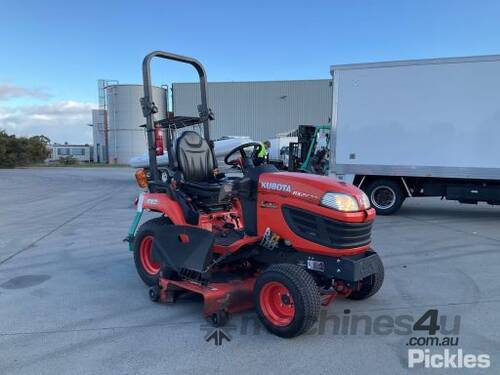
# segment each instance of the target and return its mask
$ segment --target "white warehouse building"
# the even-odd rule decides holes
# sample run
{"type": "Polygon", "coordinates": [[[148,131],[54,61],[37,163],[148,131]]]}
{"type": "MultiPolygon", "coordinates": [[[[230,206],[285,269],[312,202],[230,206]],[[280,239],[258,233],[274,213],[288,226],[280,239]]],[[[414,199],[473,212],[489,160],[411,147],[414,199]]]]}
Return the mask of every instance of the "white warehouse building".
{"type": "MultiPolygon", "coordinates": [[[[330,124],[332,105],[332,85],[330,79],[313,80],[241,82],[208,82],[208,103],[215,115],[215,120],[211,122],[211,135],[214,140],[225,136],[248,136],[255,140],[269,139],[292,131],[302,124],[330,124]]],[[[143,95],[143,85],[113,84],[105,87],[105,109],[96,110],[94,114],[94,160],[106,160],[110,163],[128,164],[132,157],[144,154],[147,149],[145,129],[139,126],[145,123],[139,100],[143,95]],[[101,149],[103,140],[106,142],[105,149],[101,149]]],[[[153,100],[159,108],[155,121],[166,117],[170,99],[175,115],[198,116],[197,107],[200,102],[199,83],[172,83],[171,99],[167,98],[167,91],[162,87],[153,87],[153,100]]]]}
{"type": "MultiPolygon", "coordinates": [[[[279,134],[286,133],[295,130],[300,124],[326,124],[330,122],[332,106],[332,89],[331,80],[321,80],[266,81],[252,82],[216,82],[208,83],[208,103],[215,115],[215,120],[211,123],[212,137],[217,138],[224,136],[248,136],[255,140],[262,140],[275,137],[279,134]]],[[[173,110],[176,115],[196,116],[200,98],[199,87],[198,83],[172,83],[172,98],[173,110]]]]}

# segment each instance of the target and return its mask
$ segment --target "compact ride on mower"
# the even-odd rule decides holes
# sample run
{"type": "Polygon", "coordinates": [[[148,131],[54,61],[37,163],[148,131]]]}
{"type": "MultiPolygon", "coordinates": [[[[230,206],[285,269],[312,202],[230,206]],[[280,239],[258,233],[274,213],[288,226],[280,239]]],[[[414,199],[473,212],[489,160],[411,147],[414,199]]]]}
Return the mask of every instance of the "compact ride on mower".
{"type": "Polygon", "coordinates": [[[370,247],[371,227],[376,214],[364,192],[351,185],[326,177],[303,173],[279,172],[273,165],[253,163],[260,149],[260,143],[250,142],[237,147],[227,154],[224,161],[227,165],[240,167],[242,177],[230,177],[218,172],[209,125],[214,116],[207,105],[206,72],[196,59],[158,51],[146,56],[143,63],[144,97],[140,101],[146,121],[149,168],[136,170],[136,178],[139,186],[146,189],[137,200],[137,213],[127,238],[133,251],[138,274],[150,288],[149,294],[152,301],[173,302],[183,293],[194,292],[204,297],[204,315],[216,325],[224,325],[229,314],[254,307],[263,325],[271,332],[282,337],[293,337],[306,332],[318,319],[320,307],[329,305],[338,295],[357,300],[370,297],[380,289],[384,278],[384,270],[380,258],[370,247]],[[200,80],[201,103],[198,108],[199,117],[173,116],[154,122],[157,107],[152,100],[150,65],[154,57],[190,64],[197,70],[200,80]],[[162,149],[158,129],[164,130],[169,166],[157,166],[156,154],[162,149]],[[137,227],[144,209],[162,214],[137,227]],[[201,125],[203,135],[191,130],[179,129],[201,125]]]}

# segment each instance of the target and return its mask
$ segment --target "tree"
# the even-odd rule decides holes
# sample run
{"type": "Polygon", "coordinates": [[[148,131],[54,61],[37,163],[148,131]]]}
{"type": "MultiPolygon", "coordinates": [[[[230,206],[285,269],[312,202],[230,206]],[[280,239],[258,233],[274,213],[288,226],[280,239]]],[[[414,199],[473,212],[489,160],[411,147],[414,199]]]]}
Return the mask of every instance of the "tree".
{"type": "Polygon", "coordinates": [[[4,130],[0,130],[0,168],[14,168],[17,166],[23,166],[31,164],[44,162],[48,157],[50,153],[49,147],[50,141],[48,138],[42,135],[30,137],[20,137],[18,138],[14,135],[7,134],[4,130]]]}

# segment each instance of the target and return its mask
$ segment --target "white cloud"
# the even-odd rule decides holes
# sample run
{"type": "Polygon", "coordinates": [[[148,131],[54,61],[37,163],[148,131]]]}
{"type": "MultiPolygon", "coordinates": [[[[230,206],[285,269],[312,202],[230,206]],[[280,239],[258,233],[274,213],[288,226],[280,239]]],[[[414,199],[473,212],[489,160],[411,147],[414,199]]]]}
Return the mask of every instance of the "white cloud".
{"type": "Polygon", "coordinates": [[[35,88],[35,89],[23,87],[23,86],[16,85],[8,81],[3,81],[5,82],[0,83],[0,101],[8,100],[14,98],[27,98],[46,99],[50,97],[49,93],[42,89],[35,88]]]}
{"type": "Polygon", "coordinates": [[[12,106],[6,106],[0,107],[0,128],[11,134],[22,136],[44,135],[50,138],[52,142],[80,144],[88,143],[92,143],[92,128],[86,125],[92,122],[91,109],[96,108],[96,104],[74,101],[61,101],[38,105],[12,106]]]}

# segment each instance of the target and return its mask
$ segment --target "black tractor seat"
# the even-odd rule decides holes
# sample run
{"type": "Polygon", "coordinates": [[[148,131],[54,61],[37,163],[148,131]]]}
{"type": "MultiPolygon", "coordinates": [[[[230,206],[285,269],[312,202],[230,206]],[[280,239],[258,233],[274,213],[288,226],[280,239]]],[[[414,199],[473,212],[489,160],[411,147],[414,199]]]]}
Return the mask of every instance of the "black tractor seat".
{"type": "Polygon", "coordinates": [[[234,194],[233,181],[225,178],[215,178],[214,173],[216,162],[212,150],[205,139],[200,136],[197,132],[191,131],[186,131],[177,139],[175,155],[176,153],[178,171],[180,172],[179,187],[183,192],[190,196],[194,203],[202,208],[207,208],[211,210],[215,210],[226,207],[234,194]]]}

